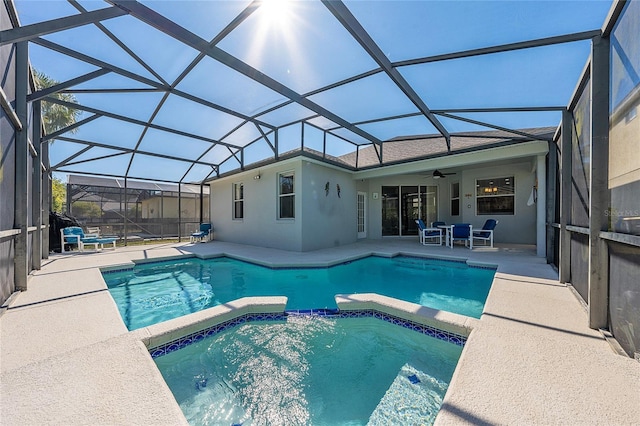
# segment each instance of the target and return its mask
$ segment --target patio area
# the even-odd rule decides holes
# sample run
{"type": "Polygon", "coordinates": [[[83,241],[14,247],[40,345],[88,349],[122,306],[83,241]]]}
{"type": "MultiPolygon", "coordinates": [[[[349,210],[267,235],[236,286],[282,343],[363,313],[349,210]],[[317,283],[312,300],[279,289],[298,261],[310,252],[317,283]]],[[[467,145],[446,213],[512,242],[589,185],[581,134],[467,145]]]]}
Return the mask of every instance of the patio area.
{"type": "Polygon", "coordinates": [[[327,265],[370,254],[389,256],[400,254],[459,258],[498,265],[498,270],[481,319],[469,337],[435,424],[637,424],[640,417],[640,366],[634,359],[616,354],[600,332],[588,328],[586,311],[569,286],[559,283],[557,274],[545,259],[535,256],[535,247],[508,245],[470,250],[463,248],[423,247],[414,239],[395,239],[364,240],[354,244],[309,252],[293,252],[215,241],[207,243],[187,243],[119,248],[115,251],[53,255],[30,278],[28,291],[15,294],[3,307],[0,323],[2,344],[0,377],[3,423],[14,425],[49,424],[186,424],[184,417],[141,340],[140,331],[128,332],[105,285],[98,268],[129,263],[134,260],[157,259],[186,255],[208,257],[223,254],[273,265],[327,265]]]}

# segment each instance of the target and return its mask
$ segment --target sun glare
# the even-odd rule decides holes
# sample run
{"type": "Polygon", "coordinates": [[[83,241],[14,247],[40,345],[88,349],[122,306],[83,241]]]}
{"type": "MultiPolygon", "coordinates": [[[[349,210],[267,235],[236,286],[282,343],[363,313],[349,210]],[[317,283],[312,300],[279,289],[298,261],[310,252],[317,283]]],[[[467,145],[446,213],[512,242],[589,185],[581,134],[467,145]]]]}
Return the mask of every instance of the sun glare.
{"type": "Polygon", "coordinates": [[[279,25],[284,24],[287,20],[291,11],[290,8],[290,0],[263,0],[260,8],[263,15],[266,20],[270,23],[279,25]]]}

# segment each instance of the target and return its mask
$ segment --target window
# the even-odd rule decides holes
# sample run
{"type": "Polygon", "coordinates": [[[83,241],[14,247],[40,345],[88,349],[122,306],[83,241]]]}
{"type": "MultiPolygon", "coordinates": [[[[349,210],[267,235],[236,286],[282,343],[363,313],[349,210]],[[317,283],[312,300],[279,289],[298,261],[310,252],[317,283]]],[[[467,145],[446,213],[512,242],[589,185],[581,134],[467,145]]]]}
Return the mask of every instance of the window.
{"type": "Polygon", "coordinates": [[[514,177],[506,177],[504,178],[499,178],[479,180],[476,181],[476,189],[477,215],[513,215],[515,211],[515,184],[514,177]]]}
{"type": "Polygon", "coordinates": [[[233,219],[243,219],[244,208],[243,204],[244,204],[243,183],[237,183],[233,185],[233,219]]]}
{"type": "Polygon", "coordinates": [[[451,216],[460,216],[460,183],[451,183],[451,216]]]}
{"type": "Polygon", "coordinates": [[[279,219],[291,219],[295,217],[295,205],[294,182],[294,175],[292,171],[287,173],[278,174],[278,186],[279,208],[279,219]]]}

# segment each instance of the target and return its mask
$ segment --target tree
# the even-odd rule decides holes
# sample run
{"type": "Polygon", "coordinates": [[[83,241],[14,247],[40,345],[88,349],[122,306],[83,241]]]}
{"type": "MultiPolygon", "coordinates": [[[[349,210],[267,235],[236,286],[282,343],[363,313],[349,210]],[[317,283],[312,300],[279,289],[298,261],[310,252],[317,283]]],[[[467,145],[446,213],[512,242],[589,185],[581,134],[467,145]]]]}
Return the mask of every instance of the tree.
{"type": "MultiPolygon", "coordinates": [[[[41,106],[42,121],[44,128],[45,134],[50,134],[64,128],[76,123],[81,114],[80,110],[75,109],[45,101],[42,101],[41,106]]],[[[66,212],[66,185],[59,179],[53,177],[51,189],[51,210],[57,212],[66,212]]],[[[42,90],[59,84],[59,82],[53,79],[41,71],[34,70],[34,79],[36,90],[42,90]]],[[[71,103],[79,103],[74,95],[66,93],[54,93],[49,96],[71,103]]],[[[75,133],[76,129],[72,129],[70,132],[75,133]]],[[[48,143],[54,143],[53,139],[48,143]]]]}
{"type": "Polygon", "coordinates": [[[72,208],[72,215],[80,219],[95,218],[100,218],[102,214],[102,211],[99,205],[93,202],[87,201],[74,201],[72,208]]]}
{"type": "Polygon", "coordinates": [[[52,189],[51,193],[52,197],[52,203],[51,210],[57,212],[61,213],[66,211],[66,187],[65,183],[61,180],[54,177],[52,180],[52,189]]]}
{"type": "MultiPolygon", "coordinates": [[[[44,101],[42,103],[42,119],[45,131],[45,134],[49,134],[69,126],[75,123],[81,114],[80,110],[44,101]]],[[[36,70],[34,74],[34,79],[37,91],[57,85],[59,82],[53,79],[41,71],[36,70]]],[[[67,93],[55,93],[49,96],[71,103],[79,103],[74,95],[67,93]]],[[[72,129],[72,134],[77,129],[72,129]]]]}

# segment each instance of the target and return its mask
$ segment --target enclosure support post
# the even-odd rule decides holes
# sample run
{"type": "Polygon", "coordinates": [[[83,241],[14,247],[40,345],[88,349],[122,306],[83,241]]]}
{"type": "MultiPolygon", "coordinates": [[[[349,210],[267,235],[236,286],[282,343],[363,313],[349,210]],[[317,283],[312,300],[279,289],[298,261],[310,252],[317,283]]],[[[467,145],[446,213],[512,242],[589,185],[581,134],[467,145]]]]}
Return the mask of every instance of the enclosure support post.
{"type": "Polygon", "coordinates": [[[17,117],[23,125],[22,129],[15,131],[15,196],[14,219],[14,228],[20,230],[20,234],[16,235],[14,250],[14,274],[15,290],[20,291],[26,291],[29,271],[28,230],[29,219],[28,214],[28,199],[29,189],[27,184],[28,180],[28,157],[29,153],[28,140],[28,116],[27,105],[28,83],[28,45],[25,41],[16,43],[15,64],[15,109],[17,117]]]}
{"type": "Polygon", "coordinates": [[[572,172],[572,115],[570,111],[564,110],[562,114],[561,155],[561,198],[560,221],[560,247],[559,254],[560,258],[559,269],[559,279],[561,283],[565,283],[570,282],[571,277],[570,270],[570,256],[571,234],[567,227],[570,222],[571,210],[571,198],[572,184],[571,180],[572,172]]]}
{"type": "MultiPolygon", "coordinates": [[[[42,175],[42,195],[43,209],[42,213],[43,215],[42,219],[44,227],[43,229],[42,248],[42,259],[48,259],[50,250],[49,251],[50,241],[50,229],[49,212],[52,211],[51,187],[52,183],[50,173],[49,150],[49,142],[41,143],[42,161],[44,168],[42,175]]],[[[40,104],[39,100],[37,103],[40,104]]]]}
{"type": "Polygon", "coordinates": [[[589,320],[589,327],[596,329],[608,327],[608,248],[606,243],[600,236],[600,231],[608,231],[610,203],[608,184],[609,138],[609,63],[610,47],[608,38],[597,36],[592,39],[592,53],[591,76],[592,92],[591,115],[590,192],[589,239],[589,294],[588,298],[589,320]]]}
{"type": "Polygon", "coordinates": [[[546,215],[547,211],[546,206],[546,155],[538,155],[537,158],[536,171],[537,187],[536,192],[537,196],[536,202],[537,216],[537,236],[536,240],[537,254],[538,257],[546,257],[546,215]]]}
{"type": "Polygon", "coordinates": [[[555,235],[554,228],[550,225],[555,222],[556,202],[556,190],[558,157],[557,146],[555,142],[549,142],[548,166],[547,191],[546,237],[547,243],[546,250],[547,248],[547,263],[551,265],[554,261],[554,256],[555,246],[559,243],[555,239],[555,235]]]}
{"type": "Polygon", "coordinates": [[[182,184],[178,183],[178,242],[181,242],[181,231],[182,221],[181,208],[182,202],[181,189],[181,185],[182,184]]]}
{"type": "Polygon", "coordinates": [[[37,228],[32,236],[32,268],[37,270],[41,269],[43,232],[42,227],[42,209],[43,205],[42,190],[42,156],[40,131],[41,123],[41,106],[40,102],[33,103],[32,134],[32,141],[35,148],[35,155],[32,159],[32,224],[37,228]]]}
{"type": "Polygon", "coordinates": [[[204,197],[204,192],[203,185],[201,182],[200,187],[200,199],[199,218],[199,222],[202,223],[203,223],[203,213],[204,213],[203,209],[204,197]]]}
{"type": "Polygon", "coordinates": [[[128,199],[127,188],[128,182],[126,177],[125,176],[124,183],[124,245],[127,246],[128,240],[128,199]]]}

